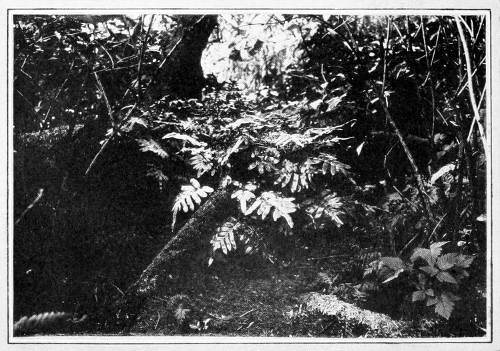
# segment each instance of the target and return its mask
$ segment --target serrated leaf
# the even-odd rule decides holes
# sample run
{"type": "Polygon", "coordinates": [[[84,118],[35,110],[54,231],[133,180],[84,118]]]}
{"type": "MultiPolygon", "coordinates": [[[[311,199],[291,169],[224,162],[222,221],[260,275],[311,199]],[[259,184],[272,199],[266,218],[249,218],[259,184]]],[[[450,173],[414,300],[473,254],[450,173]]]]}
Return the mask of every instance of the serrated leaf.
{"type": "Polygon", "coordinates": [[[439,256],[436,263],[440,270],[446,270],[451,268],[455,266],[457,255],[456,253],[450,253],[443,255],[439,256]]]}
{"type": "Polygon", "coordinates": [[[432,298],[428,298],[426,302],[426,306],[430,306],[435,305],[438,301],[438,299],[434,297],[432,298]]]}
{"type": "Polygon", "coordinates": [[[448,272],[442,271],[441,271],[436,274],[436,278],[441,282],[446,282],[454,284],[458,284],[458,283],[454,277],[448,272]]]}
{"type": "Polygon", "coordinates": [[[431,250],[423,248],[416,248],[410,258],[411,262],[415,262],[418,258],[422,258],[423,259],[427,262],[429,266],[434,266],[435,262],[435,258],[432,255],[431,250]]]}
{"type": "Polygon", "coordinates": [[[443,246],[449,242],[450,241],[443,241],[441,242],[437,242],[430,245],[430,249],[431,255],[435,258],[439,256],[441,254],[442,250],[442,246],[443,246]]]}
{"type": "Polygon", "coordinates": [[[449,319],[454,308],[454,303],[446,298],[443,298],[443,295],[441,295],[441,298],[437,299],[437,302],[435,306],[435,312],[446,319],[449,319]]]}
{"type": "Polygon", "coordinates": [[[439,271],[439,270],[433,267],[429,266],[422,266],[424,267],[420,267],[419,269],[431,276],[435,276],[439,271]]]}
{"type": "Polygon", "coordinates": [[[160,144],[155,141],[151,139],[138,139],[137,141],[139,145],[142,152],[150,152],[154,153],[162,158],[167,158],[169,155],[162,147],[160,144]]]}
{"type": "Polygon", "coordinates": [[[475,257],[470,255],[459,254],[456,258],[456,266],[462,268],[469,268],[473,261],[474,261],[475,257]]]}

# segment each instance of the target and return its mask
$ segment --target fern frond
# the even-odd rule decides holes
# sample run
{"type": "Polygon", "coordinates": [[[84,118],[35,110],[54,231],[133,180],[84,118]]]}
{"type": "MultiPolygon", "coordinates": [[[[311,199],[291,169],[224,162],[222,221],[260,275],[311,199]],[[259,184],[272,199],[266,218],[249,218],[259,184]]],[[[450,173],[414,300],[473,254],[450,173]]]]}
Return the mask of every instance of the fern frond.
{"type": "Polygon", "coordinates": [[[162,158],[167,158],[169,155],[162,147],[159,143],[151,139],[138,139],[137,141],[139,145],[142,152],[152,152],[161,157],[162,158]]]}
{"type": "Polygon", "coordinates": [[[202,198],[208,197],[208,194],[214,191],[211,187],[205,186],[201,186],[196,179],[190,179],[191,185],[183,185],[181,188],[181,193],[176,196],[172,210],[173,214],[172,225],[172,232],[174,229],[177,216],[178,212],[181,210],[186,213],[189,211],[194,211],[195,207],[195,203],[197,205],[201,204],[202,198]]]}
{"type": "Polygon", "coordinates": [[[29,334],[38,333],[36,332],[46,331],[58,326],[64,326],[59,323],[77,324],[84,321],[87,319],[87,315],[83,315],[80,319],[73,318],[72,314],[64,312],[46,312],[44,313],[37,314],[29,317],[27,316],[22,317],[21,319],[14,323],[14,327],[13,327],[15,335],[29,334]]]}
{"type": "Polygon", "coordinates": [[[318,203],[313,203],[305,209],[306,212],[312,219],[314,221],[323,217],[333,221],[338,227],[344,225],[344,223],[339,216],[343,214],[342,207],[343,209],[343,204],[340,199],[335,193],[324,196],[318,203]]]}
{"type": "Polygon", "coordinates": [[[234,192],[231,196],[231,198],[236,198],[239,202],[242,213],[246,213],[247,209],[247,204],[251,199],[255,198],[255,194],[252,192],[256,190],[256,186],[252,184],[248,183],[243,189],[240,189],[234,192]]]}
{"type": "Polygon", "coordinates": [[[236,250],[237,246],[235,238],[235,234],[236,230],[241,226],[235,218],[231,217],[219,227],[217,228],[216,232],[212,238],[210,242],[212,246],[212,254],[209,258],[208,265],[210,266],[213,262],[213,255],[217,250],[221,250],[226,255],[230,252],[236,250]]]}
{"type": "Polygon", "coordinates": [[[249,215],[256,211],[256,214],[261,216],[261,219],[265,219],[269,213],[273,210],[273,220],[275,221],[281,217],[285,219],[290,228],[293,228],[293,222],[290,213],[297,211],[297,206],[293,202],[296,198],[285,198],[280,196],[272,191],[263,192],[255,201],[252,205],[245,213],[245,215],[249,215]]]}
{"type": "Polygon", "coordinates": [[[212,176],[215,172],[215,166],[214,161],[215,163],[214,157],[211,153],[207,152],[202,152],[197,154],[196,154],[190,158],[189,163],[197,173],[198,179],[202,175],[212,170],[212,176]]]}
{"type": "Polygon", "coordinates": [[[271,155],[259,155],[257,160],[251,163],[248,168],[249,170],[258,169],[256,170],[260,173],[258,174],[263,174],[267,172],[271,172],[275,170],[275,166],[279,161],[277,158],[271,155]]]}
{"type": "Polygon", "coordinates": [[[347,177],[349,177],[350,170],[350,166],[340,161],[333,155],[327,154],[322,152],[320,155],[314,158],[310,159],[310,163],[320,167],[320,170],[323,175],[330,173],[331,176],[334,176],[340,173],[347,177]]]}
{"type": "Polygon", "coordinates": [[[309,137],[304,134],[289,134],[285,132],[280,132],[276,133],[271,133],[269,136],[268,141],[272,144],[276,145],[279,148],[284,149],[289,147],[293,149],[302,149],[307,145],[313,142],[313,138],[309,137]]]}
{"type": "Polygon", "coordinates": [[[312,184],[312,178],[316,172],[314,168],[307,162],[299,166],[299,165],[291,162],[285,159],[282,164],[282,168],[280,169],[279,176],[275,183],[281,185],[282,188],[289,186],[292,193],[299,192],[304,189],[308,189],[312,184]]]}
{"type": "Polygon", "coordinates": [[[207,146],[205,145],[207,144],[199,141],[195,138],[189,135],[173,132],[163,135],[162,139],[174,139],[186,142],[188,142],[194,146],[199,147],[207,146]]]}

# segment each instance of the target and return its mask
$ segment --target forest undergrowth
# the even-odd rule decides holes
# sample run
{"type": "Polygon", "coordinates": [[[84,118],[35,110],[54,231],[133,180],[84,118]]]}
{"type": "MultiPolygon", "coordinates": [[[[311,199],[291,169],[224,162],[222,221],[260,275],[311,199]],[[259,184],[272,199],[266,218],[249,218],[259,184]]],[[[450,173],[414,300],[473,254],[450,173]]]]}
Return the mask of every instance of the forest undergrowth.
{"type": "Polygon", "coordinates": [[[20,16],[16,18],[14,172],[14,314],[18,336],[31,334],[289,336],[372,337],[484,336],[486,329],[486,141],[483,128],[485,112],[485,56],[484,17],[400,16],[393,17],[288,15],[269,17],[263,33],[285,39],[296,33],[293,51],[238,28],[248,26],[244,14],[230,19],[207,16],[159,16],[135,21],[117,16],[93,18],[93,27],[76,16],[20,16]],[[218,82],[216,76],[203,75],[200,63],[203,47],[228,43],[230,81],[218,82]]]}

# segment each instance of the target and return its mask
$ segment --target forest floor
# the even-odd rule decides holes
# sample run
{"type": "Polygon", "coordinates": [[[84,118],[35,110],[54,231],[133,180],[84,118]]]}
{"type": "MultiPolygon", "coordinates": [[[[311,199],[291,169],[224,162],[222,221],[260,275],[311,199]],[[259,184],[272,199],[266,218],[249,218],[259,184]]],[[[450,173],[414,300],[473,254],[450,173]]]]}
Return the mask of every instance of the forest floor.
{"type": "Polygon", "coordinates": [[[317,337],[398,337],[419,336],[422,332],[409,322],[393,319],[387,315],[366,309],[365,296],[354,287],[354,283],[342,282],[340,277],[345,275],[349,270],[348,266],[353,264],[352,260],[348,260],[344,248],[338,247],[335,253],[330,250],[330,255],[315,257],[319,252],[297,254],[292,262],[279,262],[256,265],[252,267],[231,263],[222,263],[210,269],[209,274],[197,275],[181,289],[182,293],[175,295],[160,293],[149,301],[131,332],[135,334],[148,335],[167,335],[186,334],[202,336],[223,336],[298,337],[302,336],[317,337]]]}
{"type": "MultiPolygon", "coordinates": [[[[160,290],[146,305],[130,333],[138,335],[246,336],[317,337],[401,337],[476,336],[485,334],[466,309],[475,304],[460,304],[449,322],[435,317],[426,319],[411,311],[401,311],[399,301],[394,295],[397,290],[374,297],[364,293],[360,288],[369,253],[378,250],[378,233],[354,233],[350,231],[313,231],[282,239],[278,246],[285,251],[275,255],[274,263],[255,256],[227,257],[209,267],[206,260],[185,271],[193,271],[171,290],[160,290]],[[466,310],[466,319],[460,309],[466,310]]],[[[100,327],[99,316],[107,317],[106,307],[127,287],[140,273],[164,244],[165,223],[158,225],[158,218],[164,218],[169,209],[163,205],[168,199],[153,195],[146,186],[132,192],[141,179],[129,170],[137,168],[136,162],[120,163],[115,167],[130,176],[130,182],[100,183],[86,192],[82,199],[60,192],[60,178],[49,157],[51,140],[43,149],[38,142],[28,143],[26,164],[36,165],[37,172],[28,173],[25,183],[30,185],[30,192],[18,189],[19,194],[34,193],[39,186],[45,188],[47,194],[16,229],[26,238],[16,249],[18,277],[16,289],[18,317],[37,311],[63,310],[80,303],[91,310],[83,310],[96,320],[85,335],[93,335],[106,329],[100,327]],[[25,258],[38,251],[41,258],[39,266],[25,258]],[[29,279],[28,273],[39,267],[39,279],[29,279]],[[51,209],[58,203],[62,207],[57,213],[51,209]],[[52,281],[65,282],[71,289],[62,284],[55,286],[52,281]],[[40,237],[47,238],[40,249],[40,237]]],[[[475,305],[486,305],[480,296],[475,305]]]]}

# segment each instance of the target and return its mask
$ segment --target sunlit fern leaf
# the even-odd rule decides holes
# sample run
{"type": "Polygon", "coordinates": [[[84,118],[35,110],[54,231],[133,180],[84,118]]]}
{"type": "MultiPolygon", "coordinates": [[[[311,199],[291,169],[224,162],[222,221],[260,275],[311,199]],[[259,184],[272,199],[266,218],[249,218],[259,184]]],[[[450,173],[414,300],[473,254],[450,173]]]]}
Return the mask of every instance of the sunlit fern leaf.
{"type": "Polygon", "coordinates": [[[253,192],[256,188],[256,186],[252,184],[248,184],[242,189],[240,189],[234,192],[231,196],[231,198],[236,198],[239,202],[242,213],[246,213],[247,209],[247,204],[251,199],[255,198],[255,194],[253,192]]]}
{"type": "Polygon", "coordinates": [[[174,139],[182,141],[188,142],[194,146],[199,146],[197,147],[205,146],[206,144],[199,141],[195,138],[189,135],[173,132],[163,135],[162,139],[174,139]]]}
{"type": "Polygon", "coordinates": [[[347,177],[349,177],[350,170],[350,166],[340,161],[333,155],[327,154],[322,152],[319,156],[314,158],[310,161],[312,164],[321,165],[321,172],[325,175],[329,173],[330,175],[334,176],[340,173],[347,177]]]}
{"type": "Polygon", "coordinates": [[[285,198],[280,196],[272,191],[263,192],[248,209],[245,213],[245,215],[251,215],[254,211],[258,215],[260,215],[262,219],[265,219],[269,213],[273,210],[272,214],[274,222],[281,217],[285,219],[290,228],[293,228],[293,221],[290,214],[297,210],[297,206],[292,202],[296,199],[292,198],[285,198]]]}
{"type": "Polygon", "coordinates": [[[273,133],[269,134],[266,139],[270,143],[281,149],[291,148],[294,149],[301,149],[312,142],[314,139],[303,134],[291,134],[280,131],[282,132],[273,133]]]}
{"type": "Polygon", "coordinates": [[[207,152],[204,152],[196,154],[190,158],[189,163],[197,173],[197,177],[200,178],[199,177],[207,172],[214,171],[214,158],[212,154],[207,152]]]}
{"type": "MultiPolygon", "coordinates": [[[[217,228],[216,232],[212,238],[210,242],[212,246],[212,254],[219,250],[220,250],[226,255],[230,252],[236,250],[237,246],[235,238],[235,234],[236,230],[241,226],[236,219],[231,216],[227,221],[217,228]]],[[[208,265],[210,266],[213,261],[209,259],[208,265]]]]}
{"type": "Polygon", "coordinates": [[[162,158],[167,158],[169,155],[162,147],[159,143],[151,139],[138,139],[137,141],[139,145],[142,152],[152,152],[161,157],[162,158]]]}
{"type": "Polygon", "coordinates": [[[282,164],[282,168],[280,169],[279,176],[275,183],[281,185],[282,188],[289,186],[292,193],[299,192],[305,189],[308,189],[312,184],[312,178],[316,171],[311,165],[310,163],[306,162],[300,166],[285,159],[282,164]]]}
{"type": "Polygon", "coordinates": [[[46,312],[44,313],[36,314],[29,317],[25,316],[16,322],[15,322],[13,327],[15,335],[28,334],[42,331],[56,325],[61,322],[68,322],[72,320],[72,315],[68,313],[62,312],[46,312]]]}
{"type": "Polygon", "coordinates": [[[251,163],[248,167],[249,171],[250,170],[256,169],[259,173],[259,174],[270,173],[274,171],[275,171],[276,167],[275,166],[279,161],[275,156],[271,155],[257,155],[257,160],[251,163]]]}
{"type": "Polygon", "coordinates": [[[195,206],[201,204],[202,198],[208,197],[208,194],[213,192],[213,188],[206,186],[201,186],[195,178],[190,180],[191,185],[183,185],[181,188],[181,193],[176,196],[172,210],[173,214],[172,225],[172,231],[174,231],[177,215],[180,210],[186,213],[189,211],[194,211],[195,206]]]}
{"type": "Polygon", "coordinates": [[[340,217],[343,213],[343,204],[340,199],[335,193],[330,194],[322,198],[320,202],[314,203],[309,206],[305,209],[307,214],[311,217],[313,221],[321,218],[325,218],[331,220],[339,227],[345,224],[340,217]]]}

